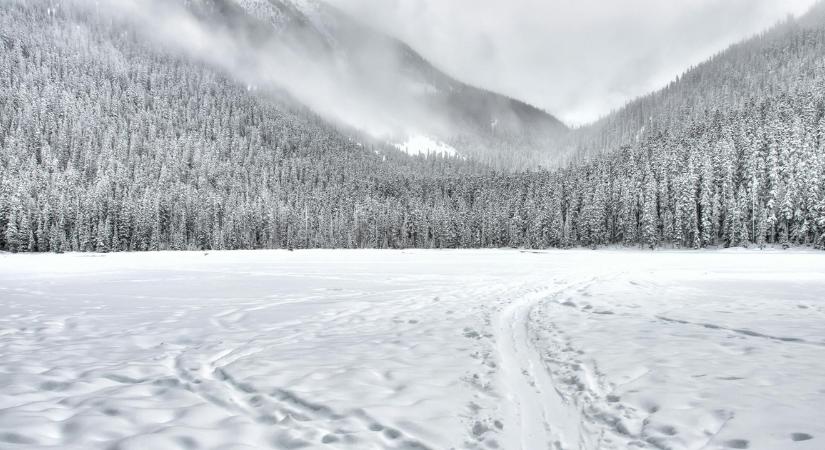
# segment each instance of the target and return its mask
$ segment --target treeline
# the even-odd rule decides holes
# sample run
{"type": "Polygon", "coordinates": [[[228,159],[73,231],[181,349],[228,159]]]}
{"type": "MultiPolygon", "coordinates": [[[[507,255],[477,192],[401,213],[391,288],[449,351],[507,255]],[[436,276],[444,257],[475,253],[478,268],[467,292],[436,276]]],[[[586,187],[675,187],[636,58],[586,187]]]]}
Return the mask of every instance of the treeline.
{"type": "MultiPolygon", "coordinates": [[[[669,245],[691,248],[772,243],[825,246],[825,71],[804,71],[779,85],[769,83],[743,101],[718,101],[674,128],[674,117],[648,120],[629,144],[558,170],[515,174],[492,174],[462,159],[410,157],[385,147],[362,142],[305,111],[240,86],[204,66],[144,45],[116,23],[51,7],[44,2],[9,2],[0,13],[0,251],[114,251],[267,248],[357,248],[560,247],[614,244],[650,247],[669,245]]],[[[822,67],[823,27],[805,28],[804,40],[812,50],[770,51],[787,66],[822,67]]],[[[762,76],[761,67],[753,66],[752,77],[762,76]]]]}

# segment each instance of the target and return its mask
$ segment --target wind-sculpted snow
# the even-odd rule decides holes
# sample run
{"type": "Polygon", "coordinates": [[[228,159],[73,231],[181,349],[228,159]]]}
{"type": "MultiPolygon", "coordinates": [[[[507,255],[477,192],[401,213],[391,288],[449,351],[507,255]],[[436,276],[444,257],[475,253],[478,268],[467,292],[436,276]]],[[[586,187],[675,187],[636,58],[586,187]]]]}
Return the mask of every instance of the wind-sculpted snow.
{"type": "Polygon", "coordinates": [[[730,449],[817,449],[823,446],[825,427],[823,374],[825,370],[825,257],[822,253],[773,251],[675,252],[601,251],[534,252],[492,251],[338,251],[27,255],[0,255],[0,449],[129,449],[332,448],[355,449],[730,449]]]}

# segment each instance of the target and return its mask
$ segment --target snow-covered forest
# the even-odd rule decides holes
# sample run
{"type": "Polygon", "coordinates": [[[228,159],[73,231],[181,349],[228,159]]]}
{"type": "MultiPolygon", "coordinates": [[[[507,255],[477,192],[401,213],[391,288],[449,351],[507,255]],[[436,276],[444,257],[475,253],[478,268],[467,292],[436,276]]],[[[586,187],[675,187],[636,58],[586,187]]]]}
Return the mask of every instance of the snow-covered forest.
{"type": "Polygon", "coordinates": [[[825,246],[825,8],[821,3],[805,17],[787,21],[693,69],[665,89],[637,101],[590,126],[571,131],[556,144],[572,157],[561,166],[524,172],[496,172],[463,157],[411,157],[328,121],[274,94],[258,92],[208,65],[143,42],[129,27],[104,15],[79,14],[67,7],[53,8],[50,2],[5,1],[0,16],[0,249],[14,252],[111,251],[179,249],[528,247],[533,248],[606,245],[699,247],[776,244],[825,246]]]}
{"type": "Polygon", "coordinates": [[[798,0],[769,0],[665,2],[658,0],[454,0],[0,0],[0,449],[125,450],[331,449],[376,450],[822,450],[825,433],[825,54],[825,0],[798,0]],[[394,27],[407,20],[420,39],[394,27]],[[473,69],[488,71],[473,87],[473,69]],[[582,92],[562,92],[557,84],[575,86],[582,92]],[[628,54],[605,58],[616,47],[628,54]],[[584,116],[590,125],[570,126],[584,116]]]}

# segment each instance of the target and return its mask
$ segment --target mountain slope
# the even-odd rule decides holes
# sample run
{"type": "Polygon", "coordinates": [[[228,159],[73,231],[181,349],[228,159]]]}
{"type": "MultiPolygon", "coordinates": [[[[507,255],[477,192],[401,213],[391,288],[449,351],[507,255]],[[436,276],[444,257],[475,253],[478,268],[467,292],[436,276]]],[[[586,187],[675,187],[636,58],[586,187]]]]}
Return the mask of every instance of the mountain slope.
{"type": "Polygon", "coordinates": [[[717,109],[746,109],[767,98],[782,101],[803,91],[822,91],[822,79],[820,75],[825,67],[825,46],[821,40],[822,26],[825,21],[825,2],[819,2],[807,13],[798,19],[789,19],[754,37],[733,45],[705,62],[692,68],[662,89],[637,99],[593,124],[575,130],[565,137],[558,152],[575,158],[614,150],[624,145],[631,145],[650,133],[655,134],[665,130],[672,135],[685,132],[717,109]]]}
{"type": "Polygon", "coordinates": [[[82,250],[113,251],[162,249],[283,247],[327,245],[349,247],[379,238],[368,226],[373,209],[383,209],[380,202],[395,179],[409,177],[436,177],[476,171],[472,164],[455,160],[411,158],[357,141],[357,135],[335,127],[306,109],[251,90],[206,65],[138,38],[135,30],[105,14],[90,13],[83,4],[66,2],[54,9],[51,2],[7,0],[0,10],[1,43],[0,62],[0,248],[16,251],[82,250]],[[325,222],[323,234],[310,231],[320,219],[325,222]],[[320,240],[334,236],[338,243],[320,244],[320,240]]]}
{"type": "Polygon", "coordinates": [[[445,74],[404,43],[371,29],[327,4],[314,0],[192,0],[189,6],[227,27],[233,34],[244,33],[254,35],[247,40],[259,44],[262,40],[273,39],[289,48],[294,54],[309,55],[312,64],[322,67],[326,74],[334,74],[340,88],[350,94],[344,101],[356,103],[356,109],[366,105],[371,106],[361,123],[348,112],[331,111],[333,118],[369,131],[378,130],[375,134],[391,141],[421,134],[456,147],[460,153],[503,168],[528,167],[540,159],[545,162],[553,158],[548,144],[567,132],[566,126],[547,113],[517,100],[467,85],[445,74]],[[266,34],[263,25],[271,26],[271,34],[266,34]]]}

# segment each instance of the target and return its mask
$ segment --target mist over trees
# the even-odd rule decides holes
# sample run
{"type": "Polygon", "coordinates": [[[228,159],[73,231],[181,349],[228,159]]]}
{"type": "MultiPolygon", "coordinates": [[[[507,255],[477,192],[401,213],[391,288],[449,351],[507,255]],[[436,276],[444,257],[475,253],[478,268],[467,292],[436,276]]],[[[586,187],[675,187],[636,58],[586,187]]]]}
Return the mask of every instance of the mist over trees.
{"type": "Polygon", "coordinates": [[[5,2],[0,10],[0,250],[19,252],[52,251],[108,251],[266,248],[361,248],[558,247],[607,245],[700,247],[775,244],[825,246],[825,18],[822,5],[800,20],[784,23],[763,35],[736,46],[691,71],[664,90],[637,101],[588,128],[575,130],[562,144],[578,156],[559,169],[499,174],[462,158],[410,157],[385,146],[359,139],[357,133],[335,127],[309,111],[257,91],[208,66],[139,40],[129,29],[100,15],[78,17],[68,8],[53,8],[49,2],[5,2]]]}

